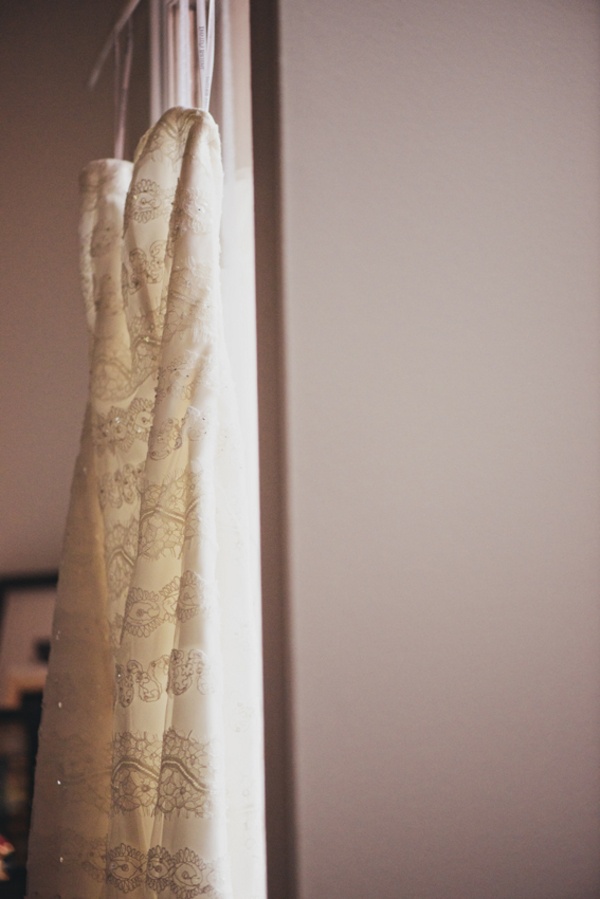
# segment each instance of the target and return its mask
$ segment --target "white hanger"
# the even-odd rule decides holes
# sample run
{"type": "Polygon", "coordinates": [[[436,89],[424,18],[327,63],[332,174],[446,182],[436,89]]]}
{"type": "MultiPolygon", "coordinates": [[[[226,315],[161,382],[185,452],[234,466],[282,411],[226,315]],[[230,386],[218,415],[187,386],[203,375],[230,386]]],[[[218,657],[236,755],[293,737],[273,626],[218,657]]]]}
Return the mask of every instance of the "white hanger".
{"type": "MultiPolygon", "coordinates": [[[[159,91],[159,79],[165,84],[170,75],[169,57],[173,52],[173,46],[169,47],[167,37],[169,12],[178,3],[177,66],[177,79],[176,103],[187,106],[192,104],[192,84],[190,48],[190,23],[189,18],[190,0],[150,0],[151,36],[150,40],[151,60],[151,114],[154,122],[173,100],[168,91],[159,91]]],[[[215,27],[215,0],[208,0],[208,14],[205,0],[196,0],[198,71],[198,103],[201,109],[208,110],[214,65],[215,27]]],[[[96,60],[88,81],[88,88],[93,89],[97,82],[107,58],[119,35],[130,19],[141,0],[126,0],[123,9],[114,24],[96,60]]]]}
{"type": "Polygon", "coordinates": [[[97,82],[107,58],[112,49],[117,38],[131,17],[141,0],[127,0],[119,16],[113,26],[98,56],[91,73],[88,82],[88,87],[90,90],[94,88],[97,82]]]}
{"type": "Polygon", "coordinates": [[[133,49],[133,31],[131,18],[126,25],[127,30],[125,51],[123,56],[122,49],[120,45],[120,35],[115,38],[115,97],[114,158],[121,160],[124,156],[127,108],[133,49]]]}

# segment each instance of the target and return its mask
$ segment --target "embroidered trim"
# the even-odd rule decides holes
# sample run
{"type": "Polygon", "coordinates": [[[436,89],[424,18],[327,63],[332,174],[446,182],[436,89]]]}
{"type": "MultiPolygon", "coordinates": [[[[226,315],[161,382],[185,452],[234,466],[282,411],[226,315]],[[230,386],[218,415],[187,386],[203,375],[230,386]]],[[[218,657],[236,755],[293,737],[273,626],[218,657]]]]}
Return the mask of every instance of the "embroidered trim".
{"type": "Polygon", "coordinates": [[[128,593],[124,616],[124,630],[136,636],[147,637],[158,627],[165,622],[174,622],[176,618],[177,603],[180,586],[180,577],[175,577],[158,592],[142,590],[141,588],[131,588],[128,593]]]}
{"type": "Polygon", "coordinates": [[[103,509],[108,505],[119,508],[124,504],[132,504],[139,500],[142,491],[144,471],[144,462],[134,465],[127,462],[122,469],[118,469],[113,473],[108,473],[100,477],[98,491],[100,504],[103,509]]]}
{"type": "Polygon", "coordinates": [[[178,357],[159,371],[156,398],[157,403],[161,401],[168,396],[180,397],[191,400],[200,382],[207,387],[214,387],[216,380],[216,361],[213,353],[200,354],[196,352],[186,351],[183,355],[178,357]]]}
{"type": "Polygon", "coordinates": [[[160,775],[158,786],[157,807],[166,817],[175,812],[193,814],[198,817],[209,817],[212,811],[212,797],[209,780],[214,771],[209,764],[207,746],[192,738],[179,733],[175,729],[171,728],[164,734],[160,775]]]}
{"type": "Polygon", "coordinates": [[[118,523],[107,529],[105,536],[105,553],[108,582],[111,596],[114,598],[114,602],[118,604],[129,584],[136,556],[137,548],[139,522],[136,516],[132,516],[126,525],[118,523]]]}
{"type": "Polygon", "coordinates": [[[178,110],[179,114],[176,118],[170,114],[165,115],[160,122],[160,126],[152,130],[145,143],[139,149],[136,158],[136,166],[140,166],[143,159],[149,157],[155,161],[169,159],[174,167],[178,164],[183,155],[190,127],[202,114],[195,110],[178,110]]]}
{"type": "Polygon", "coordinates": [[[140,527],[139,554],[154,559],[170,554],[180,556],[184,543],[200,535],[200,523],[198,509],[201,493],[201,477],[187,469],[182,475],[170,482],[158,484],[148,484],[143,494],[140,527]]]}
{"type": "Polygon", "coordinates": [[[198,691],[202,694],[210,692],[212,687],[206,655],[201,649],[179,650],[174,648],[171,652],[169,663],[167,691],[175,695],[180,695],[186,692],[193,684],[195,680],[198,691]]]}
{"type": "Polygon", "coordinates": [[[177,732],[173,727],[162,736],[127,732],[117,735],[113,742],[113,766],[111,783],[112,805],[112,814],[127,813],[141,808],[152,814],[160,812],[167,817],[173,814],[194,815],[198,817],[209,817],[212,811],[212,795],[210,781],[214,773],[209,761],[208,744],[203,744],[191,737],[177,732]]]}
{"type": "Polygon", "coordinates": [[[182,446],[185,435],[189,441],[198,441],[208,433],[209,423],[207,413],[190,406],[182,420],[170,418],[165,421],[151,433],[149,444],[149,457],[155,460],[162,460],[182,446]]]}
{"type": "Polygon", "coordinates": [[[178,899],[193,899],[201,895],[211,899],[219,899],[223,896],[216,882],[217,878],[215,868],[199,857],[197,853],[187,847],[172,853],[162,846],[158,845],[154,847],[146,854],[125,843],[122,843],[108,852],[107,881],[124,893],[128,893],[140,886],[144,881],[149,888],[160,894],[167,891],[178,899]]]}
{"type": "Polygon", "coordinates": [[[158,736],[126,732],[116,736],[113,742],[113,765],[111,782],[112,810],[113,814],[130,812],[136,809],[141,808],[151,811],[155,807],[157,783],[160,771],[162,742],[158,736]]]}
{"type": "Polygon", "coordinates": [[[196,344],[203,344],[213,339],[216,326],[215,308],[211,294],[211,271],[207,265],[198,263],[194,258],[187,258],[184,263],[174,267],[171,273],[169,288],[169,300],[164,322],[163,337],[164,342],[172,340],[176,334],[182,332],[192,336],[196,344]]]}
{"type": "Polygon", "coordinates": [[[85,838],[74,830],[68,829],[64,835],[64,844],[62,850],[62,865],[79,866],[87,876],[99,883],[103,883],[106,878],[106,839],[98,838],[91,840],[85,838]]]}
{"type": "Polygon", "coordinates": [[[206,616],[210,615],[212,607],[210,599],[212,593],[214,597],[216,590],[216,584],[209,585],[204,578],[190,570],[186,570],[181,577],[179,595],[176,612],[176,616],[179,621],[185,622],[201,612],[206,616]]]}
{"type": "Polygon", "coordinates": [[[122,892],[128,893],[138,888],[144,882],[147,857],[143,852],[122,842],[120,845],[108,851],[107,858],[106,881],[114,886],[122,892]]]}
{"type": "Polygon", "coordinates": [[[139,698],[145,702],[153,702],[158,700],[164,691],[164,681],[169,671],[169,656],[165,654],[149,663],[146,670],[139,661],[133,659],[128,662],[126,666],[117,663],[116,669],[117,691],[119,704],[124,707],[128,707],[134,699],[136,685],[139,698]]]}
{"type": "Polygon", "coordinates": [[[131,448],[135,440],[147,440],[152,422],[151,413],[154,405],[152,400],[136,397],[126,409],[113,406],[105,416],[97,412],[94,424],[94,440],[98,453],[101,454],[107,449],[114,454],[118,450],[126,451],[131,448]]]}
{"type": "Polygon", "coordinates": [[[145,285],[159,283],[164,272],[167,240],[155,240],[150,246],[148,253],[139,246],[129,251],[129,259],[130,269],[123,263],[122,270],[122,292],[125,297],[138,291],[145,285]]]}
{"type": "Polygon", "coordinates": [[[158,627],[167,622],[174,623],[178,620],[183,623],[201,612],[208,614],[210,610],[208,589],[205,580],[193,571],[187,569],[181,577],[176,576],[158,592],[143,590],[135,587],[130,589],[125,608],[123,629],[136,636],[147,637],[158,627]]]}
{"type": "Polygon", "coordinates": [[[147,178],[143,178],[136,182],[131,188],[127,196],[124,213],[124,232],[126,232],[132,219],[139,223],[144,224],[169,213],[171,209],[173,200],[173,191],[161,188],[157,182],[147,178]]]}
{"type": "Polygon", "coordinates": [[[132,659],[126,665],[116,664],[117,701],[123,707],[129,707],[137,695],[142,702],[155,702],[162,696],[165,690],[172,695],[182,695],[195,684],[201,694],[212,692],[213,686],[205,653],[199,649],[180,650],[174,649],[169,656],[165,654],[149,663],[146,669],[139,661],[132,659]]]}
{"type": "Polygon", "coordinates": [[[181,447],[183,442],[183,434],[182,434],[184,422],[178,419],[168,418],[152,431],[149,444],[149,457],[155,460],[160,460],[164,459],[173,452],[181,447]]]}
{"type": "Polygon", "coordinates": [[[175,241],[182,235],[189,232],[195,234],[206,233],[211,230],[212,223],[211,206],[206,197],[196,188],[185,188],[179,190],[176,195],[172,213],[170,234],[175,241]]]}
{"type": "Polygon", "coordinates": [[[211,882],[214,875],[214,868],[201,859],[194,851],[188,848],[181,849],[172,855],[163,847],[155,846],[148,854],[147,882],[149,887],[160,893],[169,890],[179,899],[191,899],[202,894],[213,899],[218,899],[219,893],[216,886],[211,882]]]}
{"type": "MultiPolygon", "coordinates": [[[[147,853],[129,844],[123,842],[107,850],[106,839],[89,840],[72,830],[66,830],[63,849],[62,864],[72,867],[76,866],[97,883],[107,882],[125,895],[144,885],[160,894],[168,891],[178,899],[194,899],[200,895],[210,899],[222,899],[222,880],[215,863],[210,864],[190,848],[184,847],[172,853],[163,846],[155,845],[147,853]]],[[[38,890],[30,894],[31,899],[39,899],[42,895],[38,890]]],[[[57,893],[52,899],[62,899],[57,893]]]]}

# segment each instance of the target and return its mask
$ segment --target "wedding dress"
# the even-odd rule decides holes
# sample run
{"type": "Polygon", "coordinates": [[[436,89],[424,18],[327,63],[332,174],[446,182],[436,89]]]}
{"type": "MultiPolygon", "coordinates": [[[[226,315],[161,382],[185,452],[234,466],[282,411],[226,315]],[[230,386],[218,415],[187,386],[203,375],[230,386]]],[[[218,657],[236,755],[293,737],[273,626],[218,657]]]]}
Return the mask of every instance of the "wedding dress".
{"type": "Polygon", "coordinates": [[[235,406],[224,343],[219,286],[219,228],[223,185],[218,129],[208,112],[172,108],[140,141],[133,164],[111,159],[92,162],[82,173],[81,266],[90,344],[90,396],[73,484],[61,570],[38,759],[29,854],[29,899],[95,899],[118,896],[235,899],[264,898],[260,646],[257,596],[249,576],[249,542],[244,506],[244,478],[235,406]]]}

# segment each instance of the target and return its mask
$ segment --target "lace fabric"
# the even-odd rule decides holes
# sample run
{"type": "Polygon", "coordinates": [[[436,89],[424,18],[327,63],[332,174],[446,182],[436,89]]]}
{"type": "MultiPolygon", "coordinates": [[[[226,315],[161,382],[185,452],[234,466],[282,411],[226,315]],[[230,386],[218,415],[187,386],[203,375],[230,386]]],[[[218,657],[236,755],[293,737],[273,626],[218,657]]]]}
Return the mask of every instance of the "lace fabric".
{"type": "Polygon", "coordinates": [[[218,130],[208,112],[173,108],[141,139],[133,164],[115,160],[94,161],[82,172],[81,264],[83,293],[90,334],[90,396],[73,484],[64,548],[37,767],[29,862],[29,899],[95,899],[120,896],[231,899],[261,899],[265,896],[264,867],[260,647],[258,598],[251,579],[241,446],[223,333],[219,283],[219,228],[222,194],[222,174],[218,130]]]}

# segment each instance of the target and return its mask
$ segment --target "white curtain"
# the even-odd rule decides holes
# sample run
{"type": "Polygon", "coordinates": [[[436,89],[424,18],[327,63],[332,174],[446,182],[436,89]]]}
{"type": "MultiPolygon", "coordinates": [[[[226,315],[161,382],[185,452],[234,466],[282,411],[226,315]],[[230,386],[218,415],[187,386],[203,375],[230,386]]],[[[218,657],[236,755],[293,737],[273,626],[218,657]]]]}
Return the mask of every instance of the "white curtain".
{"type": "MultiPolygon", "coordinates": [[[[105,159],[90,164],[82,173],[81,263],[91,346],[90,397],[73,485],[63,558],[37,768],[29,863],[28,896],[43,899],[88,899],[121,895],[221,899],[263,899],[265,892],[263,807],[260,627],[256,541],[256,489],[246,470],[255,465],[255,417],[253,413],[252,346],[238,350],[237,380],[246,390],[241,431],[226,345],[240,346],[234,321],[252,315],[252,297],[247,242],[251,237],[249,166],[232,161],[224,210],[237,208],[247,230],[224,233],[227,339],[221,299],[220,240],[223,182],[219,132],[210,114],[178,108],[168,111],[141,140],[133,163],[105,159]]],[[[222,79],[220,104],[227,104],[227,78],[222,79]]]]}

